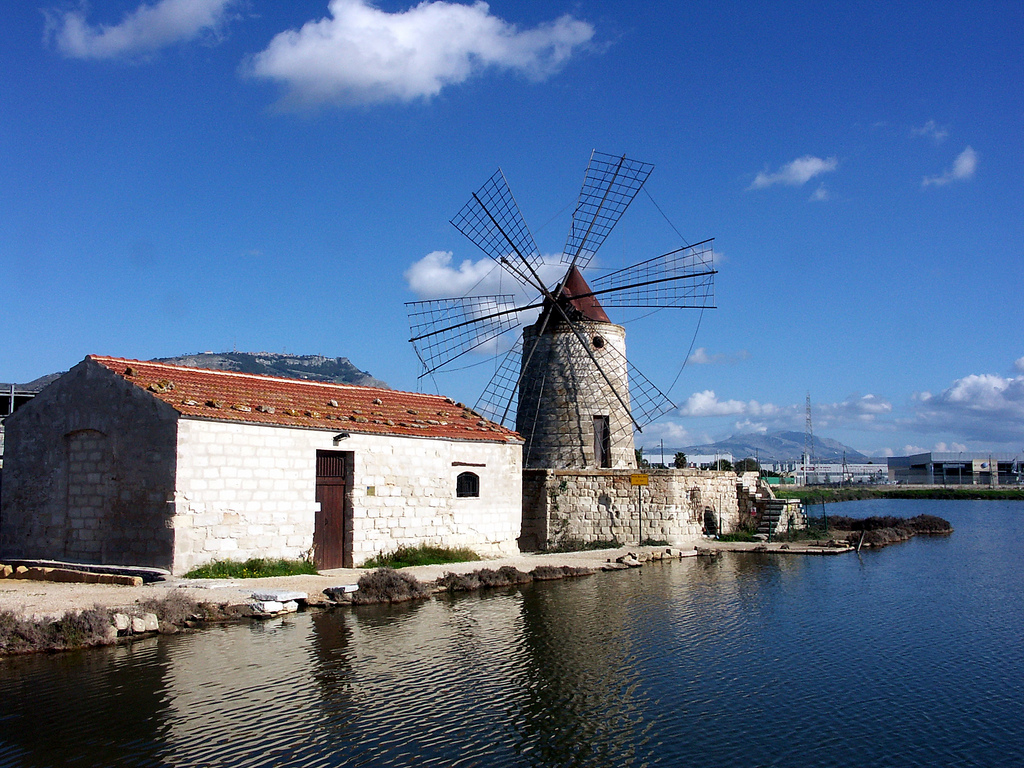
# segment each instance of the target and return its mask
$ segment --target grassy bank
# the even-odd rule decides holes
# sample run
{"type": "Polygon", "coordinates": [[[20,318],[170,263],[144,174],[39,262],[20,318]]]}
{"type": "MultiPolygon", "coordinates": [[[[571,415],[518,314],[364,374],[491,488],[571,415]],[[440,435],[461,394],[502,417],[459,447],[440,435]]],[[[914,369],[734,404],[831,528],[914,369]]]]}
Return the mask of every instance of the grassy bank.
{"type": "Polygon", "coordinates": [[[861,487],[853,486],[840,488],[829,488],[773,489],[778,498],[789,499],[798,499],[807,504],[816,504],[869,499],[929,499],[952,500],[1024,500],[1024,489],[1000,489],[965,487],[902,488],[896,486],[869,486],[861,487]]]}

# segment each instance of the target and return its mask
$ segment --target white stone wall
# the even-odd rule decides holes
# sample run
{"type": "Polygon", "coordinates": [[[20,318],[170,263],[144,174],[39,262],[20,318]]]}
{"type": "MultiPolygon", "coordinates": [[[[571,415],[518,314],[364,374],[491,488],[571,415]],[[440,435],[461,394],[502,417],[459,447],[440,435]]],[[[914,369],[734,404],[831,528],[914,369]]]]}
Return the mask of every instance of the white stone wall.
{"type": "Polygon", "coordinates": [[[517,553],[521,511],[521,445],[353,434],[335,446],[334,432],[188,419],[180,419],[178,434],[177,481],[174,499],[175,567],[176,574],[216,559],[244,560],[255,556],[295,558],[309,556],[314,541],[316,450],[339,450],[353,453],[352,511],[352,553],[354,565],[402,545],[432,544],[470,547],[484,557],[517,553]],[[455,478],[462,471],[474,471],[480,478],[480,498],[455,498],[455,478]]]}

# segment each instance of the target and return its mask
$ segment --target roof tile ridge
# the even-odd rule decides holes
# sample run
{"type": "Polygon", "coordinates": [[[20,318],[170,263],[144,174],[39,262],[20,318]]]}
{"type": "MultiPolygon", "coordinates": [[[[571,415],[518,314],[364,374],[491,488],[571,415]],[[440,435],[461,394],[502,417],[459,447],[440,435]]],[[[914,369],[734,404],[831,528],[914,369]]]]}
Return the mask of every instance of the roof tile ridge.
{"type": "Polygon", "coordinates": [[[155,366],[175,370],[195,371],[212,375],[220,375],[263,380],[279,381],[289,384],[300,384],[324,387],[358,390],[373,390],[402,395],[410,395],[415,397],[437,399],[447,402],[448,398],[444,395],[412,392],[406,390],[390,389],[345,383],[331,382],[324,382],[261,374],[196,367],[149,360],[142,360],[91,354],[86,357],[98,362],[107,361],[122,363],[155,366]]]}

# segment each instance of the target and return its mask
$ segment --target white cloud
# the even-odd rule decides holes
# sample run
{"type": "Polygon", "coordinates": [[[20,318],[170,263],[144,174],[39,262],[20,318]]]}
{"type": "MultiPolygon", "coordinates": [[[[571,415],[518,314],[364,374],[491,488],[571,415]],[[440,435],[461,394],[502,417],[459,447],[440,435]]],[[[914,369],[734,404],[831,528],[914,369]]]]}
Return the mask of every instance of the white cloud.
{"type": "Polygon", "coordinates": [[[765,171],[758,173],[748,189],[760,189],[779,184],[791,186],[801,186],[813,178],[823,173],[834,171],[838,166],[838,161],[834,156],[824,159],[808,155],[797,159],[785,165],[778,171],[774,173],[769,173],[765,171]]]}
{"type": "Polygon", "coordinates": [[[829,192],[825,185],[822,183],[816,189],[809,199],[812,201],[827,201],[829,198],[829,192]]]}
{"type": "Polygon", "coordinates": [[[709,355],[705,347],[699,347],[688,358],[687,363],[699,365],[711,364],[721,362],[724,356],[720,354],[713,355],[709,355]]]}
{"type": "Polygon", "coordinates": [[[1014,362],[1014,366],[1016,370],[1020,372],[1024,372],[1024,357],[1020,357],[1014,362]]]}
{"type": "Polygon", "coordinates": [[[639,433],[634,436],[636,446],[645,446],[647,458],[651,460],[663,440],[666,447],[666,460],[670,462],[675,453],[667,453],[670,447],[679,447],[700,441],[682,425],[677,422],[664,420],[656,422],[645,427],[643,433],[639,433]]]}
{"type": "Polygon", "coordinates": [[[926,137],[930,138],[937,144],[941,144],[949,135],[947,127],[938,126],[934,120],[929,120],[924,125],[919,128],[911,128],[911,135],[917,137],[926,137]]]}
{"type": "Polygon", "coordinates": [[[955,381],[949,388],[938,394],[918,393],[914,398],[917,404],[915,417],[907,426],[923,432],[954,433],[964,439],[987,445],[1003,443],[1019,446],[1024,429],[1024,376],[1007,378],[994,374],[971,374],[955,381]]]}
{"type": "MultiPolygon", "coordinates": [[[[412,264],[403,274],[410,289],[420,300],[477,295],[514,294],[518,300],[532,301],[539,293],[525,288],[505,271],[493,260],[486,257],[476,261],[469,259],[463,260],[456,269],[452,265],[453,255],[452,251],[433,251],[412,264]]],[[[560,256],[546,257],[537,273],[551,286],[564,274],[565,267],[559,263],[560,256]]]]}
{"type": "Polygon", "coordinates": [[[514,71],[539,81],[557,71],[575,51],[593,37],[594,27],[567,15],[524,31],[492,14],[485,1],[468,5],[440,0],[427,0],[405,11],[389,13],[360,0],[331,0],[328,5],[329,16],[276,35],[265,50],[253,57],[247,70],[254,76],[281,82],[288,91],[286,102],[298,107],[329,103],[365,103],[405,101],[435,96],[446,86],[461,83],[489,67],[514,71]]]}
{"type": "Polygon", "coordinates": [[[692,417],[726,416],[745,415],[760,416],[773,415],[779,410],[776,406],[769,404],[761,404],[754,400],[747,401],[731,400],[719,400],[713,390],[706,390],[702,392],[693,393],[679,409],[680,415],[692,417]]]}
{"type": "Polygon", "coordinates": [[[969,145],[955,160],[951,168],[936,176],[926,177],[922,180],[922,187],[935,186],[943,186],[954,181],[963,181],[972,178],[976,170],[978,159],[978,155],[969,145]]]}
{"type": "Polygon", "coordinates": [[[151,4],[143,4],[128,14],[117,25],[89,24],[84,10],[47,12],[46,36],[65,56],[87,59],[107,59],[145,54],[176,43],[191,40],[205,33],[218,33],[228,19],[231,6],[238,4],[239,0],[159,0],[151,4]]]}

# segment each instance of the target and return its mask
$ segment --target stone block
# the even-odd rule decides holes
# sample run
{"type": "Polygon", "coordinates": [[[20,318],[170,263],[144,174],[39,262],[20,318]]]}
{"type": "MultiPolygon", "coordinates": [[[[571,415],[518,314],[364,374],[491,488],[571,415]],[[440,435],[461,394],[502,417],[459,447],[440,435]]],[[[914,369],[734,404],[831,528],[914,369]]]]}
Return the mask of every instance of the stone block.
{"type": "Polygon", "coordinates": [[[141,616],[131,617],[131,625],[130,629],[133,634],[137,634],[144,633],[148,631],[153,631],[147,628],[148,626],[146,619],[141,616]]]}
{"type": "Polygon", "coordinates": [[[295,601],[306,601],[308,598],[308,594],[304,592],[280,589],[265,589],[252,592],[251,596],[254,600],[261,601],[274,601],[283,603],[295,601]]]}
{"type": "Polygon", "coordinates": [[[284,604],[278,601],[268,600],[259,600],[252,603],[251,607],[254,612],[258,614],[273,614],[280,613],[284,608],[284,604]]]}

